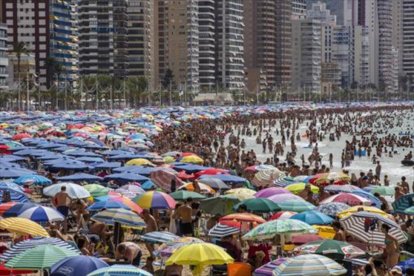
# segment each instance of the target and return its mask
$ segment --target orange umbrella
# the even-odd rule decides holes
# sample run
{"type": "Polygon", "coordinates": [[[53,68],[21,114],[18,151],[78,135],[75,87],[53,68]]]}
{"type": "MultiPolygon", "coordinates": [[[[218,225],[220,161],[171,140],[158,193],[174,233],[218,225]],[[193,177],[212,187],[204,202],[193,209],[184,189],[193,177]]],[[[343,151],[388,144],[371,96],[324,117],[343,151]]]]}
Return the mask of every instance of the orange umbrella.
{"type": "Polygon", "coordinates": [[[266,222],[262,217],[249,213],[235,213],[233,214],[227,215],[221,218],[220,221],[221,222],[229,221],[246,222],[258,223],[259,224],[266,222]]]}
{"type": "MultiPolygon", "coordinates": [[[[214,189],[213,189],[209,186],[205,184],[201,183],[199,183],[200,191],[198,192],[203,193],[215,194],[216,193],[214,189]]],[[[178,188],[179,189],[184,189],[188,191],[195,191],[194,184],[192,183],[187,183],[178,188]]]]}

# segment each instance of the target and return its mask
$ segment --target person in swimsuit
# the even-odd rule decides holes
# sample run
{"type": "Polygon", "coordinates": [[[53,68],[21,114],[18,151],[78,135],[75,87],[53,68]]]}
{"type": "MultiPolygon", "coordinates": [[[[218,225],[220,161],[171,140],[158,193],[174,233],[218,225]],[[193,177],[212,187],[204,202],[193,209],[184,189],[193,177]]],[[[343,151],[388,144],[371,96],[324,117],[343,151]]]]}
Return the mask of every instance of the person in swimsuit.
{"type": "Polygon", "coordinates": [[[390,226],[383,224],[381,229],[382,231],[385,235],[385,241],[384,239],[385,244],[385,248],[383,252],[383,253],[384,260],[388,269],[393,268],[399,261],[399,257],[400,253],[398,240],[389,234],[390,226]]]}

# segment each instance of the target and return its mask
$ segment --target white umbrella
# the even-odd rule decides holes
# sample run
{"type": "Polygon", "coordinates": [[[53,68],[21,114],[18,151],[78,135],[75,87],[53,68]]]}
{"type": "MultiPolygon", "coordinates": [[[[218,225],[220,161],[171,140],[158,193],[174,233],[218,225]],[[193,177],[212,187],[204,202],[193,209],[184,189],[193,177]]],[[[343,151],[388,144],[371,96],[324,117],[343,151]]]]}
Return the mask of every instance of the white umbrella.
{"type": "Polygon", "coordinates": [[[64,219],[63,215],[58,211],[52,208],[43,206],[35,206],[28,209],[21,213],[18,217],[25,218],[29,219],[36,222],[48,222],[59,221],[63,221],[64,219]]]}
{"type": "Polygon", "coordinates": [[[61,191],[61,187],[64,186],[66,187],[66,191],[71,199],[78,199],[87,198],[91,196],[91,194],[83,187],[77,184],[68,182],[66,183],[60,183],[54,184],[48,187],[44,188],[43,193],[45,195],[51,197],[55,196],[57,193],[61,191]]]}

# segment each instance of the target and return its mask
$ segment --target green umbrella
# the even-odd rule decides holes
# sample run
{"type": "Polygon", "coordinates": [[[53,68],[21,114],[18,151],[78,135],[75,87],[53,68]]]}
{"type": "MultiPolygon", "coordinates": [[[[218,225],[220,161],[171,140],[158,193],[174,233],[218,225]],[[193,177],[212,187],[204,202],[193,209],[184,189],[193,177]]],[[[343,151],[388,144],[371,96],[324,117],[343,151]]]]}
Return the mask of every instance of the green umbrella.
{"type": "Polygon", "coordinates": [[[413,206],[411,207],[410,207],[406,209],[405,209],[403,213],[407,214],[408,215],[414,215],[414,206],[413,206]]]}
{"type": "Polygon", "coordinates": [[[33,248],[25,251],[19,254],[8,261],[5,266],[9,268],[18,269],[44,269],[49,268],[56,263],[61,260],[67,257],[76,256],[80,254],[75,251],[60,247],[50,244],[40,245],[33,248]]]}
{"type": "Polygon", "coordinates": [[[278,204],[266,198],[250,198],[252,199],[247,199],[237,204],[233,207],[234,210],[238,210],[241,206],[243,206],[249,211],[257,213],[267,213],[271,212],[280,211],[281,209],[278,204]]]}
{"type": "Polygon", "coordinates": [[[84,186],[84,188],[90,193],[93,198],[94,196],[94,198],[108,195],[108,193],[110,190],[110,189],[101,185],[97,184],[89,184],[84,186]]]}
{"type": "Polygon", "coordinates": [[[243,236],[243,239],[248,240],[262,240],[271,239],[278,235],[282,234],[301,233],[312,233],[316,232],[314,228],[308,224],[304,222],[298,220],[292,219],[287,219],[285,220],[274,220],[266,222],[257,226],[243,236]]]}
{"type": "Polygon", "coordinates": [[[384,186],[377,186],[370,190],[370,193],[375,194],[375,193],[379,193],[380,195],[389,196],[394,196],[395,190],[395,188],[394,187],[384,186]]]}
{"type": "Polygon", "coordinates": [[[240,202],[240,200],[234,196],[230,195],[222,195],[220,196],[206,199],[201,201],[200,204],[200,209],[207,213],[215,215],[216,214],[222,215],[226,215],[232,213],[233,213],[233,206],[236,204],[240,202]]]}
{"type": "Polygon", "coordinates": [[[188,199],[189,198],[197,200],[200,199],[205,199],[206,197],[198,193],[184,190],[180,190],[170,194],[170,196],[176,200],[180,201],[184,201],[188,199]]]}
{"type": "Polygon", "coordinates": [[[353,258],[359,256],[365,255],[366,252],[359,248],[349,243],[335,240],[319,240],[317,241],[310,242],[295,248],[295,252],[296,251],[303,254],[316,254],[323,255],[330,258],[334,260],[342,260],[346,257],[347,258],[353,258]]]}
{"type": "Polygon", "coordinates": [[[283,202],[279,202],[277,203],[281,209],[283,211],[287,211],[302,212],[312,210],[316,208],[314,205],[306,201],[298,200],[290,200],[283,202]]]}

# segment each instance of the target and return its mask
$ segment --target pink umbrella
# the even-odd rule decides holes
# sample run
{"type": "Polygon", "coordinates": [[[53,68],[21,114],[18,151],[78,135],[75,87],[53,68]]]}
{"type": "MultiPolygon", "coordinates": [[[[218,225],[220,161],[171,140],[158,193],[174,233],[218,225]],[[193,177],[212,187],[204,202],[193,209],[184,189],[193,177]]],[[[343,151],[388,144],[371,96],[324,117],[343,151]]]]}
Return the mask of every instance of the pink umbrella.
{"type": "Polygon", "coordinates": [[[254,195],[257,198],[266,198],[270,197],[274,195],[283,194],[291,194],[291,192],[283,188],[279,187],[271,187],[261,190],[254,195]]]}
{"type": "Polygon", "coordinates": [[[326,199],[319,203],[321,204],[333,202],[339,202],[347,204],[351,206],[362,205],[371,205],[371,201],[363,197],[354,194],[348,193],[341,193],[334,195],[326,199]]]}
{"type": "Polygon", "coordinates": [[[276,213],[271,216],[269,220],[271,220],[282,219],[280,220],[288,219],[294,215],[298,214],[296,212],[286,211],[280,211],[276,213]]]}
{"type": "Polygon", "coordinates": [[[282,202],[295,200],[298,201],[305,201],[302,198],[296,195],[292,194],[278,194],[268,197],[268,199],[276,203],[282,202]]]}

